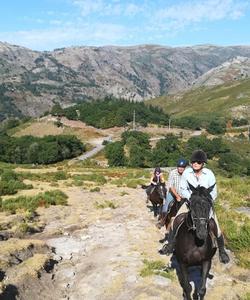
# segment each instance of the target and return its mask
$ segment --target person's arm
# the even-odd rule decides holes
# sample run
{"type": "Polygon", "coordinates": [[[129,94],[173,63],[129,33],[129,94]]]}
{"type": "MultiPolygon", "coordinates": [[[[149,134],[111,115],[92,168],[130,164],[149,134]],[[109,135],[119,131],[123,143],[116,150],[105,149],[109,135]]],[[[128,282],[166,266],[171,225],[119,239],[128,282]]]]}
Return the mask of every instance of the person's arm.
{"type": "Polygon", "coordinates": [[[187,175],[188,173],[184,171],[184,172],[181,177],[180,185],[181,197],[184,198],[189,199],[191,195],[191,192],[188,185],[187,175]]]}
{"type": "Polygon", "coordinates": [[[208,187],[210,187],[215,184],[214,188],[213,189],[210,193],[211,197],[212,197],[213,201],[215,201],[217,197],[217,186],[215,177],[213,172],[210,170],[209,174],[208,187]]]}
{"type": "Polygon", "coordinates": [[[165,180],[162,174],[161,174],[160,178],[160,182],[163,183],[165,183],[165,180]]]}
{"type": "Polygon", "coordinates": [[[156,185],[156,183],[152,180],[154,179],[154,175],[151,176],[150,184],[156,185]]]}
{"type": "Polygon", "coordinates": [[[169,190],[174,196],[178,202],[181,201],[182,197],[178,194],[175,188],[175,186],[174,188],[173,186],[169,188],[169,190]]]}

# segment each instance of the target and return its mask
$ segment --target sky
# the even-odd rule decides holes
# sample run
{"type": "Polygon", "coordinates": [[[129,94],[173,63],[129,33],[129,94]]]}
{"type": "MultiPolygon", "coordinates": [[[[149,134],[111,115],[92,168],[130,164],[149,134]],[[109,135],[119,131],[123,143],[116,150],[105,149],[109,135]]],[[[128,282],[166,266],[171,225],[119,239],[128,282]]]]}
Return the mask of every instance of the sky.
{"type": "Polygon", "coordinates": [[[167,46],[189,46],[201,44],[230,45],[250,45],[250,0],[170,0],[92,0],[11,0],[1,1],[0,12],[0,41],[27,47],[36,50],[51,50],[58,48],[73,46],[96,46],[113,45],[126,46],[144,44],[155,44],[167,46]]]}

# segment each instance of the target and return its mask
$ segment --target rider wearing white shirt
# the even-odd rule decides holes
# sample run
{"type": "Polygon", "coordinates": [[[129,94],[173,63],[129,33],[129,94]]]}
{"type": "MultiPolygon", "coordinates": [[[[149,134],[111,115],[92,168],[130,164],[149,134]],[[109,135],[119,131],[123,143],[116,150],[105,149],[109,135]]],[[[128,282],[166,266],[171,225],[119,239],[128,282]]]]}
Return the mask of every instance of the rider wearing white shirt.
{"type": "MultiPolygon", "coordinates": [[[[210,194],[214,202],[217,196],[217,191],[216,180],[214,175],[212,171],[204,167],[207,160],[207,156],[205,152],[201,150],[197,150],[192,153],[191,159],[191,168],[185,169],[181,178],[180,187],[181,197],[189,200],[192,192],[191,191],[188,184],[189,182],[193,187],[202,186],[208,188],[214,186],[210,194]]],[[[217,241],[219,252],[220,261],[224,263],[228,263],[230,259],[224,248],[224,241],[215,212],[211,208],[210,218],[213,218],[216,224],[217,228],[217,241]]],[[[172,231],[171,235],[169,239],[169,243],[162,248],[162,253],[171,254],[174,248],[175,237],[176,233],[172,225],[172,231]]],[[[187,205],[185,201],[180,208],[176,216],[180,215],[181,213],[185,213],[189,211],[189,210],[187,205]]]]}

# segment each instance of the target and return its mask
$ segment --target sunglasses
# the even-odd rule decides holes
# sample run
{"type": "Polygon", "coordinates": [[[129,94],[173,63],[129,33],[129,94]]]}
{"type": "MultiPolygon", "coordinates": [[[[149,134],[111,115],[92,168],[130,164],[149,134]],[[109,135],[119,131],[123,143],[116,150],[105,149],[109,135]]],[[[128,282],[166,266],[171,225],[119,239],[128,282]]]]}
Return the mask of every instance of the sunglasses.
{"type": "Polygon", "coordinates": [[[201,161],[192,161],[192,164],[196,163],[199,164],[203,164],[203,162],[201,161]]]}

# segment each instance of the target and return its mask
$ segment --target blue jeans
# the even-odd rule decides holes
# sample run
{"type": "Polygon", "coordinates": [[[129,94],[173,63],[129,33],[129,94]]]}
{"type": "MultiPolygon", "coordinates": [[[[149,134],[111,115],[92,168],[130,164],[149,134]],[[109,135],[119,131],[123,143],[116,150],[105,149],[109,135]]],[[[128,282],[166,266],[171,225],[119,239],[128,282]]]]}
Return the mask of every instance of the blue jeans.
{"type": "Polygon", "coordinates": [[[173,195],[169,192],[168,191],[166,198],[165,204],[163,205],[162,212],[167,212],[168,208],[170,202],[174,200],[174,199],[173,195]]]}

